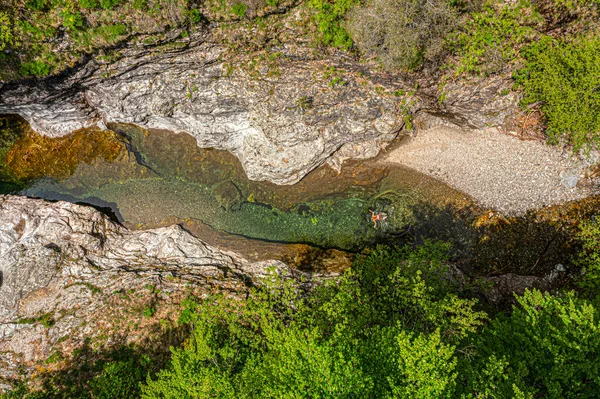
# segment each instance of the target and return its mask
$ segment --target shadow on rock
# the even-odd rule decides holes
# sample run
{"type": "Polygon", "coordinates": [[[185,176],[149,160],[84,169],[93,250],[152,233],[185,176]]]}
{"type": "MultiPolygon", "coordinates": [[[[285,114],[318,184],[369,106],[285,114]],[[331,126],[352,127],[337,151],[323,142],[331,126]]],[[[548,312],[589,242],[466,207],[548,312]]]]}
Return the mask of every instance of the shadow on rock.
{"type": "Polygon", "coordinates": [[[136,344],[127,343],[127,336],[112,336],[98,349],[88,340],[80,347],[74,350],[71,357],[67,358],[60,352],[55,352],[37,369],[41,371],[29,380],[29,387],[20,381],[7,398],[47,398],[68,399],[91,398],[139,398],[141,394],[140,383],[145,382],[148,376],[153,376],[167,364],[171,356],[170,347],[180,346],[189,335],[189,326],[163,328],[157,322],[153,327],[150,338],[136,344]]]}

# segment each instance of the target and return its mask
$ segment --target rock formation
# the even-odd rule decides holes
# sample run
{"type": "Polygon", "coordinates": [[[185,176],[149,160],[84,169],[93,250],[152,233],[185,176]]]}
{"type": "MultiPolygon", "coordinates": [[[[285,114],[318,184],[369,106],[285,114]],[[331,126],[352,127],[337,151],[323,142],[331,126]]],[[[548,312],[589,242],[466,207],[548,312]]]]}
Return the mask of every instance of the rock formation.
{"type": "Polygon", "coordinates": [[[155,301],[167,303],[186,292],[202,293],[218,287],[221,291],[243,291],[247,285],[266,275],[269,266],[286,273],[286,266],[278,261],[250,263],[233,253],[224,252],[203,243],[177,225],[145,231],[130,231],[114,223],[107,217],[93,208],[62,202],[52,202],[15,196],[0,196],[0,354],[0,377],[8,378],[15,377],[19,366],[31,366],[34,362],[48,357],[55,348],[78,347],[86,337],[90,339],[110,331],[134,329],[125,335],[131,340],[142,333],[132,326],[143,321],[142,310],[131,313],[135,303],[143,309],[155,301]]]}
{"type": "Polygon", "coordinates": [[[175,30],[158,44],[128,43],[118,49],[116,60],[107,63],[101,58],[92,58],[59,77],[20,83],[0,85],[0,113],[15,113],[25,118],[38,133],[53,136],[65,135],[77,129],[95,125],[103,127],[112,122],[132,123],[144,127],[191,133],[200,147],[229,150],[239,158],[249,178],[283,184],[295,183],[311,170],[328,160],[336,168],[344,159],[373,157],[394,138],[414,113],[419,113],[417,128],[449,123],[468,128],[479,128],[503,125],[516,111],[516,95],[500,96],[507,83],[500,80],[477,82],[468,87],[448,85],[446,100],[440,105],[435,95],[415,90],[415,84],[400,76],[390,75],[341,55],[332,55],[326,60],[314,56],[305,46],[296,44],[293,39],[251,59],[228,49],[212,30],[204,29],[182,39],[175,30]]]}

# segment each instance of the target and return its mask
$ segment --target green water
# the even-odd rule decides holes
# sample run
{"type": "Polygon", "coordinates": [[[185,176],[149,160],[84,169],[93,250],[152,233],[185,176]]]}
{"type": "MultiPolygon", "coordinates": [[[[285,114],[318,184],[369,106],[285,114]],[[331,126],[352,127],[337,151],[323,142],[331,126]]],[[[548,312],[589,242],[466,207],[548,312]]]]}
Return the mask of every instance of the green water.
{"type": "MultiPolygon", "coordinates": [[[[313,173],[298,185],[287,187],[249,181],[235,158],[224,152],[197,148],[192,137],[164,132],[147,132],[134,126],[116,125],[112,129],[122,135],[127,148],[113,163],[100,158],[90,163],[81,163],[69,177],[62,179],[48,177],[29,182],[28,187],[18,192],[27,196],[84,203],[112,209],[118,219],[131,226],[157,225],[169,217],[198,220],[216,230],[259,240],[287,243],[303,243],[325,248],[357,250],[402,233],[409,223],[410,216],[406,209],[411,200],[389,189],[387,194],[378,196],[379,188],[388,175],[384,170],[373,173],[366,170],[355,172],[362,176],[335,176],[334,171],[322,170],[313,173]],[[384,213],[387,217],[375,227],[370,219],[371,211],[384,213]]],[[[17,185],[5,182],[6,191],[18,189],[17,185]]]]}
{"type": "Polygon", "coordinates": [[[550,270],[558,263],[568,263],[572,257],[577,223],[600,210],[600,197],[532,212],[519,218],[489,219],[487,211],[476,206],[461,193],[440,182],[408,169],[372,162],[347,164],[339,174],[327,167],[318,168],[294,186],[282,186],[248,180],[238,160],[227,152],[198,148],[192,136],[161,131],[148,131],[129,125],[110,126],[117,134],[87,131],[57,140],[42,139],[31,132],[23,139],[27,126],[22,122],[4,121],[0,118],[0,162],[0,193],[14,193],[53,200],[62,200],[93,205],[109,213],[129,228],[147,228],[183,222],[207,227],[200,237],[206,240],[212,235],[252,239],[246,246],[259,248],[261,243],[308,244],[314,247],[339,249],[355,252],[379,243],[394,245],[431,238],[451,242],[457,258],[463,259],[470,269],[482,272],[510,271],[523,274],[538,273],[550,270]],[[387,217],[373,226],[370,211],[387,217]]]}

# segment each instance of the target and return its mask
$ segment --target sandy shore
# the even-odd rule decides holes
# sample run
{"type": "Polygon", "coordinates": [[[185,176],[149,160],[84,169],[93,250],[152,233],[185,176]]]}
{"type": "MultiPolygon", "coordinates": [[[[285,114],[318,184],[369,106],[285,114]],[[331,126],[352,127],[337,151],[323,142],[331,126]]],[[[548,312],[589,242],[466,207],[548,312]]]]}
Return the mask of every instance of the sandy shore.
{"type": "Polygon", "coordinates": [[[404,165],[436,178],[468,194],[484,206],[493,208],[506,214],[521,214],[527,210],[578,199],[594,194],[597,189],[580,184],[575,187],[568,187],[574,183],[573,179],[585,169],[583,163],[557,147],[553,147],[537,141],[525,141],[493,131],[467,131],[446,127],[438,127],[427,131],[421,131],[415,136],[409,138],[382,158],[380,162],[386,164],[392,163],[404,165]]]}

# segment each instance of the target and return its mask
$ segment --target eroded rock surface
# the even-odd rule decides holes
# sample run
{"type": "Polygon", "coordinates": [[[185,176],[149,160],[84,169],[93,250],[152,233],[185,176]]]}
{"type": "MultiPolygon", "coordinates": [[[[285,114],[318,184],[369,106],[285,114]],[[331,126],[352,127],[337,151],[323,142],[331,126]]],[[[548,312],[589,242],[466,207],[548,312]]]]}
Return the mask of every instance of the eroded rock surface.
{"type": "MultiPolygon", "coordinates": [[[[480,128],[505,125],[516,113],[517,93],[503,94],[506,83],[501,78],[472,83],[447,84],[444,90],[441,106],[434,87],[429,95],[414,88],[419,85],[405,77],[382,72],[376,65],[361,63],[333,51],[324,58],[301,41],[302,33],[295,31],[302,24],[300,12],[294,11],[271,23],[282,27],[270,34],[278,46],[261,45],[259,50],[238,45],[256,33],[242,30],[227,33],[225,42],[217,27],[211,27],[182,39],[175,30],[160,42],[146,45],[143,40],[121,46],[112,62],[100,57],[88,61],[61,77],[37,81],[0,85],[0,113],[16,113],[27,119],[35,130],[45,135],[61,136],[80,128],[96,125],[103,127],[112,122],[131,123],[144,127],[191,133],[200,147],[228,150],[239,158],[249,178],[283,184],[294,183],[325,161],[337,169],[345,159],[363,159],[372,157],[394,139],[413,113],[418,113],[416,128],[439,124],[451,124],[466,128],[480,128]]],[[[433,85],[425,78],[423,84],[433,85]]]]}
{"type": "Polygon", "coordinates": [[[93,59],[67,78],[49,80],[42,84],[3,86],[0,98],[0,113],[16,113],[28,120],[36,131],[51,136],[65,135],[79,128],[116,122],[133,123],[144,127],[191,133],[200,147],[224,149],[232,152],[240,159],[251,180],[266,180],[281,184],[296,182],[347,143],[370,144],[366,150],[370,155],[376,147],[395,138],[402,125],[396,111],[398,99],[392,95],[374,95],[372,84],[363,84],[353,75],[334,68],[335,74],[324,61],[287,57],[283,51],[279,53],[277,74],[265,70],[265,76],[250,76],[247,71],[233,70],[224,54],[225,48],[213,41],[209,33],[198,33],[191,39],[152,48],[134,44],[121,51],[125,56],[110,65],[101,65],[93,59]]]}
{"type": "Polygon", "coordinates": [[[150,309],[153,303],[170,303],[187,292],[202,293],[217,287],[220,291],[242,292],[250,282],[267,275],[267,268],[272,267],[283,273],[287,273],[285,265],[278,261],[249,262],[233,253],[224,252],[205,244],[176,225],[145,231],[130,231],[112,222],[109,218],[92,208],[61,202],[51,202],[14,196],[0,196],[0,271],[2,275],[0,292],[0,377],[14,378],[20,366],[28,367],[49,356],[52,350],[77,347],[87,338],[117,330],[129,341],[143,333],[144,308],[150,309]]]}

